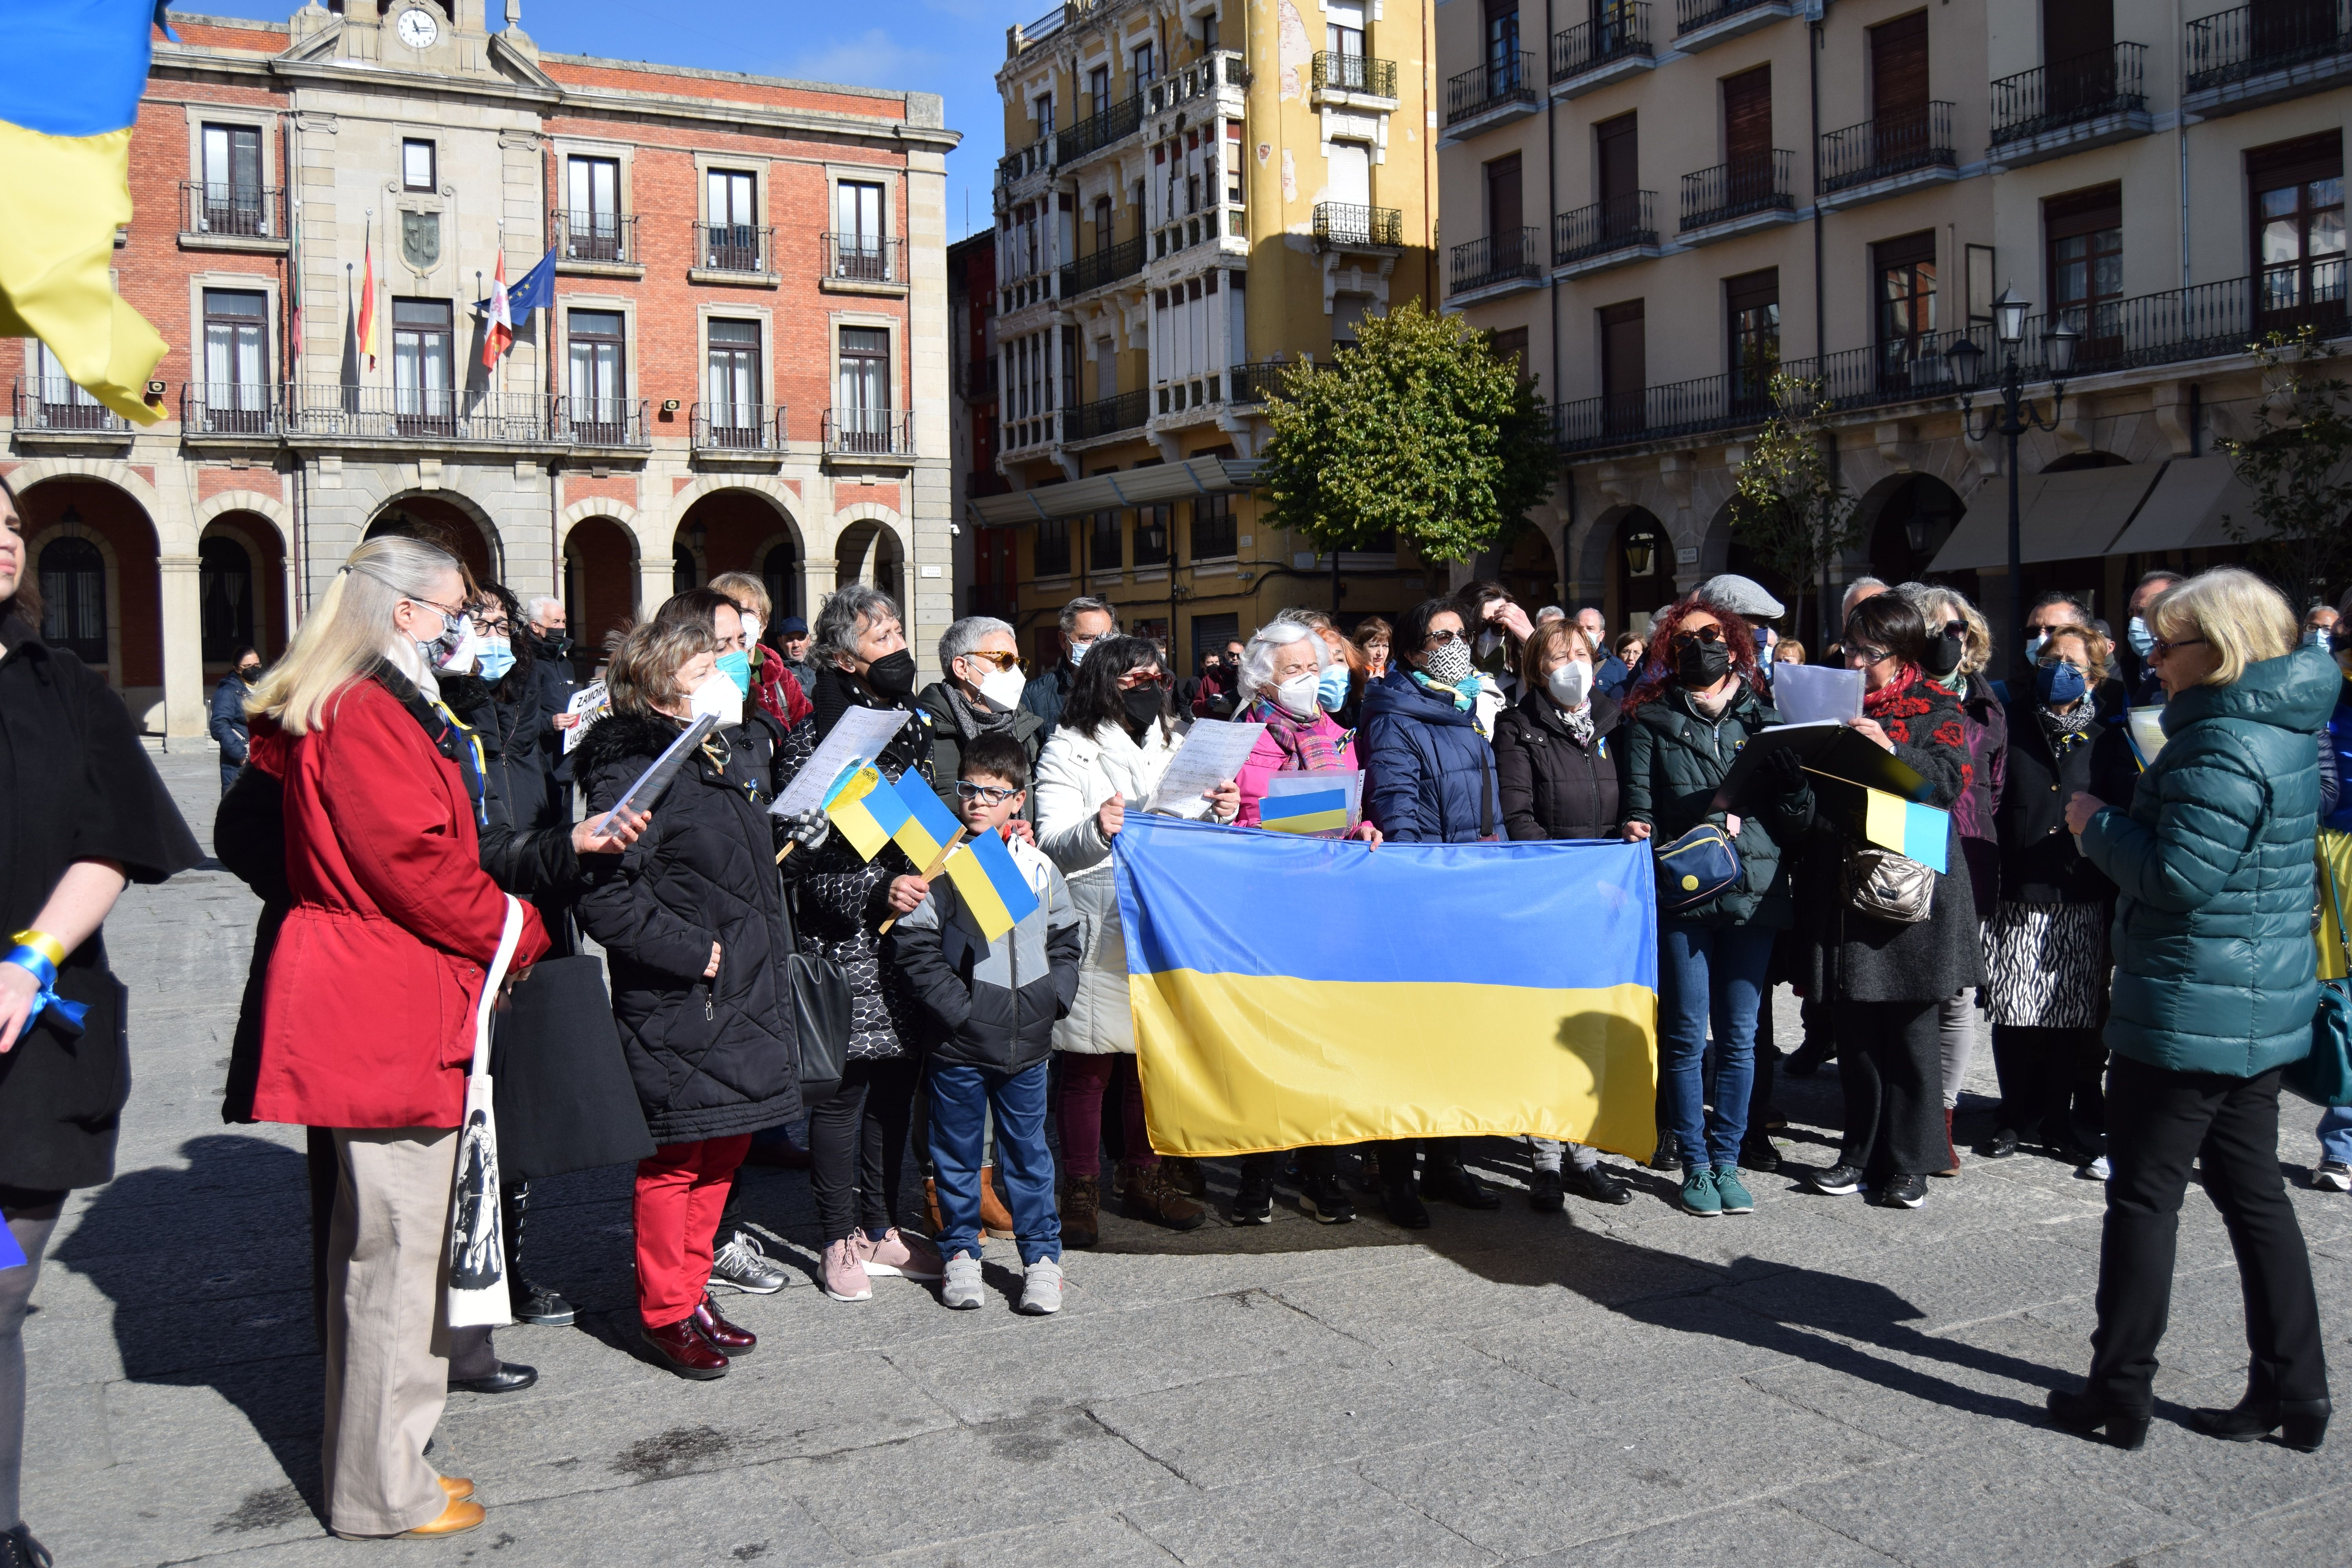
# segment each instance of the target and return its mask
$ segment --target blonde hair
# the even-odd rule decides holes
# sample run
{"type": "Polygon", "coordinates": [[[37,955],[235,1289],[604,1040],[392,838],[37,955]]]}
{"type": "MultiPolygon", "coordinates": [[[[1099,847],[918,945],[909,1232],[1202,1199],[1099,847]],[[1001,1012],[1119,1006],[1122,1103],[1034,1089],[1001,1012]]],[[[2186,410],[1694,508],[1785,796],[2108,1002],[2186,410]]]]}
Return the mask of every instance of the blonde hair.
{"type": "Polygon", "coordinates": [[[631,628],[613,651],[605,678],[614,711],[648,716],[677,700],[677,675],[685,664],[702,654],[716,652],[717,641],[709,627],[698,620],[667,620],[657,617],[631,628]]]}
{"type": "Polygon", "coordinates": [[[2146,620],[2159,640],[2179,641],[2179,633],[2203,637],[2218,659],[2217,668],[2202,683],[2213,687],[2238,681],[2250,665],[2288,655],[2299,641],[2299,624],[2283,594],[2263,579],[2243,568],[2225,567],[2205,572],[2161,594],[2146,608],[2146,620]]]}
{"type": "Polygon", "coordinates": [[[383,660],[396,633],[392,616],[402,601],[427,605],[444,574],[457,576],[464,598],[464,574],[457,558],[434,545],[408,536],[388,535],[366,542],[352,553],[318,605],[298,628],[283,657],[270,668],[246,700],[247,715],[270,717],[288,733],[300,736],[320,723],[330,697],[383,660]]]}
{"type": "Polygon", "coordinates": [[[1946,585],[1907,582],[1898,590],[1919,610],[1932,637],[1937,632],[1935,618],[1939,611],[1946,616],[1957,616],[1965,625],[1962,658],[1958,673],[1974,674],[1990,664],[1994,647],[1989,624],[1974,605],[1965,596],[1946,585]]]}
{"type": "Polygon", "coordinates": [[[761,579],[749,573],[737,571],[725,573],[713,577],[706,586],[731,600],[739,609],[756,616],[765,628],[771,620],[772,606],[772,597],[761,579]]]}

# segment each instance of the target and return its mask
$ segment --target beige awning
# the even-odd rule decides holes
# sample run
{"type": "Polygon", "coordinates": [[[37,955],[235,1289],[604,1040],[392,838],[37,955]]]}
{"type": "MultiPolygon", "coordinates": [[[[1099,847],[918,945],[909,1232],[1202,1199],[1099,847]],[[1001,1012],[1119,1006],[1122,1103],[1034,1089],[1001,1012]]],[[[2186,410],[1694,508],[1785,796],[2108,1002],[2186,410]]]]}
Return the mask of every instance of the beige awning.
{"type": "MultiPolygon", "coordinates": [[[[2021,561],[2029,563],[2100,556],[2108,553],[2158,484],[2168,465],[2158,462],[2071,470],[2021,478],[2019,500],[2021,561]]],[[[2008,560],[2008,517],[2005,481],[1998,479],[1982,488],[1928,568],[1931,573],[2006,566],[2008,560]]]]}
{"type": "Polygon", "coordinates": [[[2111,550],[2118,553],[2159,552],[2231,543],[2227,521],[2233,519],[2251,534],[2268,531],[2256,521],[2252,493],[2235,476],[2229,457],[2215,455],[2170,461],[2160,481],[2111,550]]]}
{"type": "Polygon", "coordinates": [[[1160,503],[1254,488],[1263,461],[1202,456],[1179,464],[1157,464],[966,501],[971,520],[981,525],[998,525],[1080,517],[1100,511],[1160,503]]]}

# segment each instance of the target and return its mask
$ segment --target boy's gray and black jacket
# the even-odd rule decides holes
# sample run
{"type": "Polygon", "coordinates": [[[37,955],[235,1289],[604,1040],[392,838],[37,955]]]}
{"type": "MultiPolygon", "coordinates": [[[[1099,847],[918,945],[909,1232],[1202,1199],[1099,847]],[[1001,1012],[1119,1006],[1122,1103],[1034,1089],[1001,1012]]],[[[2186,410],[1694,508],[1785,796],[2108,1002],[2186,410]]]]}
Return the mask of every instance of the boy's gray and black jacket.
{"type": "Polygon", "coordinates": [[[1014,1074],[1044,1061],[1051,1055],[1054,1025],[1068,1012],[1076,995],[1083,948],[1080,920],[1063,876],[1042,853],[1015,842],[1013,858],[1039,895],[1039,908],[992,944],[984,944],[954,885],[944,874],[931,879],[929,896],[911,913],[899,919],[885,940],[886,952],[928,1016],[931,1061],[1014,1074]]]}

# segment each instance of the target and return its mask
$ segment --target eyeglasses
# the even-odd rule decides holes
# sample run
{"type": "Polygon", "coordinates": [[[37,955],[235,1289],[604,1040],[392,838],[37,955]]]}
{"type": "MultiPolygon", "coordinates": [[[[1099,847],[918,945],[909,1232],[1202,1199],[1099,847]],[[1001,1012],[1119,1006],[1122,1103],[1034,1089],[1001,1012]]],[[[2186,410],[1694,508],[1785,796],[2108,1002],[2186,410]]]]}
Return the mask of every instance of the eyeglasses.
{"type": "Polygon", "coordinates": [[[1850,664],[1859,661],[1859,666],[1865,667],[1884,661],[1894,657],[1892,651],[1862,646],[1847,647],[1845,656],[1850,664]]]}
{"type": "Polygon", "coordinates": [[[955,786],[960,798],[965,800],[977,799],[992,807],[1005,803],[1022,793],[1018,788],[982,784],[964,780],[958,780],[955,786]]]}
{"type": "Polygon", "coordinates": [[[1427,635],[1427,647],[1435,647],[1467,640],[1465,634],[1453,629],[1432,630],[1427,635]]]}
{"type": "Polygon", "coordinates": [[[1718,624],[1679,631],[1670,639],[1670,647],[1678,653],[1696,643],[1718,643],[1725,640],[1723,629],[1718,624]]]}
{"type": "Polygon", "coordinates": [[[1170,685],[1169,678],[1162,672],[1155,670],[1135,670],[1119,677],[1118,683],[1121,690],[1139,690],[1148,689],[1163,689],[1170,685]]]}
{"type": "Polygon", "coordinates": [[[2149,654],[2149,658],[2160,659],[2168,657],[2169,653],[2179,648],[2190,646],[2210,646],[2208,639],[2201,637],[2169,640],[2158,638],[2152,641],[2149,654]]]}
{"type": "Polygon", "coordinates": [[[958,657],[987,664],[1000,671],[1008,671],[1019,668],[1022,662],[1019,655],[1013,652],[974,649],[958,657]]]}

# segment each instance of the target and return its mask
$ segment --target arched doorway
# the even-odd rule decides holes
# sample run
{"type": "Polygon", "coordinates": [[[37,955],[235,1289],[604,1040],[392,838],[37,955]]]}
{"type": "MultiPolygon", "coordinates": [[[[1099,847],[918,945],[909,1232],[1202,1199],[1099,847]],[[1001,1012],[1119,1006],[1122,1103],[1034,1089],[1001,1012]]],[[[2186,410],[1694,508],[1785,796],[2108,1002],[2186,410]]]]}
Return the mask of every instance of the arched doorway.
{"type": "Polygon", "coordinates": [[[44,615],[41,637],[52,646],[68,651],[93,668],[110,664],[107,573],[104,559],[95,542],[77,534],[54,537],[39,551],[37,568],[44,615]]]}
{"type": "Polygon", "coordinates": [[[1560,591],[1559,568],[1549,542],[1541,529],[1528,523],[1509,543],[1499,570],[1499,580],[1530,616],[1543,605],[1555,604],[1560,591]]]}
{"type": "MultiPolygon", "coordinates": [[[[724,489],[698,497],[681,516],[673,541],[674,592],[699,585],[730,571],[768,576],[767,563],[780,529],[789,542],[797,538],[793,521],[771,497],[758,490],[724,489]]],[[[772,597],[776,584],[770,583],[772,597]]]]}
{"type": "MultiPolygon", "coordinates": [[[[1921,580],[1967,509],[1958,497],[1944,481],[1931,475],[1912,475],[1885,499],[1870,534],[1868,552],[1873,574],[1892,584],[1921,580]]],[[[1941,574],[1948,579],[1964,575],[1971,580],[1965,585],[1955,580],[1949,584],[1974,599],[1974,573],[1941,574]]]]}
{"type": "Polygon", "coordinates": [[[47,479],[29,486],[19,496],[28,559],[45,597],[44,638],[73,649],[121,692],[135,721],[152,732],[163,731],[163,647],[159,539],[145,510],[129,492],[103,480],[78,477],[47,479]]]}
{"type": "Polygon", "coordinates": [[[415,494],[398,498],[380,511],[365,531],[365,538],[372,539],[390,534],[416,538],[434,544],[460,559],[476,583],[503,582],[502,551],[493,527],[456,502],[438,495],[415,494]]]}
{"type": "Polygon", "coordinates": [[[282,652],[287,639],[282,546],[278,532],[266,517],[242,510],[222,513],[205,525],[198,548],[201,652],[208,680],[225,672],[238,646],[255,646],[267,661],[282,652]]]}
{"type": "Polygon", "coordinates": [[[797,545],[788,540],[770,547],[761,561],[760,574],[771,597],[773,609],[772,620],[779,622],[789,616],[806,617],[807,612],[803,604],[801,554],[797,545]]]}
{"type": "Polygon", "coordinates": [[[835,588],[863,583],[889,595],[904,608],[903,556],[896,535],[885,525],[871,519],[854,521],[844,530],[836,544],[835,588]]]}
{"type": "Polygon", "coordinates": [[[1645,632],[1657,613],[1675,598],[1673,547],[1664,526],[1647,510],[1637,507],[1627,511],[1615,525],[1612,554],[1609,600],[1603,610],[1612,635],[1628,629],[1645,632]]]}
{"type": "Polygon", "coordinates": [[[605,636],[627,625],[635,614],[638,576],[634,535],[615,519],[599,516],[583,519],[572,525],[565,537],[563,594],[566,614],[575,649],[587,656],[600,656],[605,636]]]}

